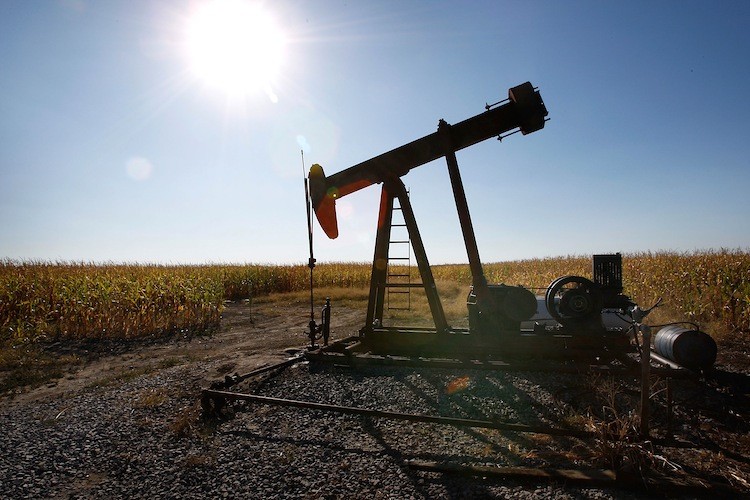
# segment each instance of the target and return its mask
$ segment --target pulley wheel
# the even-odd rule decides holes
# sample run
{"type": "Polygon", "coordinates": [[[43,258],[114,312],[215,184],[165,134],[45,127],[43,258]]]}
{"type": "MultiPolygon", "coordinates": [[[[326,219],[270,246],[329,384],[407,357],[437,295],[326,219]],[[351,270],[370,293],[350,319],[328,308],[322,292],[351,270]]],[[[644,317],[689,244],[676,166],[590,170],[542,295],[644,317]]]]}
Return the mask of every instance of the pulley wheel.
{"type": "Polygon", "coordinates": [[[602,298],[598,286],[586,278],[578,276],[564,276],[553,281],[548,288],[545,297],[545,305],[550,315],[561,324],[572,321],[578,321],[593,318],[601,314],[602,298]]]}

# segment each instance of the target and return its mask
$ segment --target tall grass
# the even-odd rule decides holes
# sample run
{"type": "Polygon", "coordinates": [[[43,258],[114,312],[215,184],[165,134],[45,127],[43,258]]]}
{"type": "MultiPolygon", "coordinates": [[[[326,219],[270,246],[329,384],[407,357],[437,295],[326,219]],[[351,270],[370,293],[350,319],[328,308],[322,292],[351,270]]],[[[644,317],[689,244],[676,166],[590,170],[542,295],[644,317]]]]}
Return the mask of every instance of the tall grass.
{"type": "MultiPolygon", "coordinates": [[[[289,265],[281,266],[248,264],[250,265],[221,265],[197,266],[213,279],[219,279],[224,289],[224,299],[233,301],[273,293],[285,293],[308,289],[310,284],[309,269],[306,265],[289,265]]],[[[314,271],[315,285],[330,287],[354,288],[369,286],[370,268],[368,264],[358,263],[330,263],[317,265],[314,271]]]]}
{"type": "MultiPolygon", "coordinates": [[[[309,287],[309,269],[305,266],[231,265],[175,266],[73,263],[14,262],[0,261],[0,340],[24,341],[74,339],[125,339],[169,333],[182,330],[205,330],[219,325],[224,300],[238,300],[254,296],[303,290],[309,287]]],[[[316,284],[344,288],[360,288],[367,285],[370,271],[366,265],[338,263],[317,266],[315,272],[316,284]]]]}
{"type": "Polygon", "coordinates": [[[170,267],[147,265],[105,265],[58,263],[16,263],[5,261],[0,266],[0,331],[3,338],[16,341],[103,338],[128,338],[165,333],[183,329],[206,329],[218,324],[224,290],[221,283],[203,268],[191,267],[170,267]]]}
{"type": "Polygon", "coordinates": [[[663,297],[665,303],[686,318],[703,323],[712,323],[731,331],[750,331],[750,252],[720,250],[686,254],[658,253],[643,253],[623,259],[624,285],[640,303],[651,304],[659,297],[663,297]]]}
{"type": "MultiPolygon", "coordinates": [[[[309,286],[309,269],[303,265],[276,266],[266,265],[219,265],[181,266],[18,262],[0,261],[0,340],[18,342],[69,339],[130,338],[156,335],[182,330],[202,330],[219,325],[223,301],[304,290],[309,286]]],[[[624,289],[637,302],[648,306],[661,296],[676,316],[704,323],[711,323],[730,331],[750,331],[750,253],[722,250],[691,253],[640,253],[623,256],[624,289]]],[[[556,277],[569,274],[591,276],[591,257],[572,256],[485,264],[485,273],[490,282],[522,285],[542,291],[556,277]]],[[[370,265],[363,263],[319,264],[315,270],[316,287],[360,289],[369,285],[370,265]]],[[[458,283],[467,289],[471,281],[468,265],[443,265],[432,267],[437,281],[458,283]]]]}
{"type": "MultiPolygon", "coordinates": [[[[687,253],[663,252],[644,252],[623,255],[623,285],[626,293],[638,303],[648,307],[661,297],[666,308],[674,316],[697,322],[713,324],[730,331],[750,331],[750,252],[737,250],[718,250],[687,253]]],[[[592,272],[592,261],[590,256],[570,256],[489,264],[483,265],[488,282],[527,286],[540,293],[556,278],[562,275],[578,275],[591,278],[592,272]]],[[[472,279],[467,265],[463,265],[435,266],[433,273],[437,279],[447,280],[457,278],[468,283],[472,279]]]]}

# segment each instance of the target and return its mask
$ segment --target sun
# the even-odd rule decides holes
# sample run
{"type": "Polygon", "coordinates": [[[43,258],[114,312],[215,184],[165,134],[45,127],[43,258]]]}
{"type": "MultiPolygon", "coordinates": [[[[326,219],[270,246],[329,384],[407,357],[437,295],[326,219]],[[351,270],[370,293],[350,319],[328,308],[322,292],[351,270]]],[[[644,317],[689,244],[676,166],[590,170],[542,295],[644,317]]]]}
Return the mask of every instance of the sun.
{"type": "Polygon", "coordinates": [[[186,46],[190,67],[194,75],[213,87],[220,89],[230,96],[242,96],[261,91],[266,92],[273,102],[277,99],[271,87],[278,75],[283,59],[286,40],[283,33],[270,14],[260,4],[239,0],[213,0],[198,7],[189,18],[186,27],[186,46]]]}

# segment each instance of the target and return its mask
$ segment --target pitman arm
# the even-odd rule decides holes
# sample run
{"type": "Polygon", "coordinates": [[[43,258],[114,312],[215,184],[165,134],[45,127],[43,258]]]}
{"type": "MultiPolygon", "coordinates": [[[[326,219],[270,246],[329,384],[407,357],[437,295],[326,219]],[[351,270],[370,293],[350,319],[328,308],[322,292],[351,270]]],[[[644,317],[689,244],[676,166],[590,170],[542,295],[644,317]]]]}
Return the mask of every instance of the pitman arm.
{"type": "MultiPolygon", "coordinates": [[[[353,166],[330,176],[326,177],[321,166],[317,164],[312,165],[309,175],[312,204],[318,220],[325,233],[332,239],[338,237],[338,231],[335,207],[335,200],[358,190],[391,178],[404,176],[413,168],[426,164],[447,154],[444,138],[436,132],[353,166]]],[[[524,135],[543,129],[545,118],[548,113],[540,95],[529,82],[509,89],[509,102],[451,126],[451,141],[454,152],[518,128],[524,135]]]]}

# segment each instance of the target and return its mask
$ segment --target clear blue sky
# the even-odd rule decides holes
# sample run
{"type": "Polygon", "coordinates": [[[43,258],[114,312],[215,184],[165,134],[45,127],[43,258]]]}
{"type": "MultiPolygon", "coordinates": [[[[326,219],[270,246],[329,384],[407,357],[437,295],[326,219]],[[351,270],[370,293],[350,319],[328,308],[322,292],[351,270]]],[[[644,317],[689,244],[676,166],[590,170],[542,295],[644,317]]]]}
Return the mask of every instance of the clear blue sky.
{"type": "MultiPolygon", "coordinates": [[[[439,118],[455,123],[483,111],[484,104],[505,98],[508,88],[529,80],[539,87],[551,115],[545,129],[527,136],[514,135],[501,143],[490,139],[458,154],[482,258],[486,262],[572,254],[750,247],[750,2],[454,1],[267,1],[261,7],[285,38],[280,54],[273,56],[277,71],[263,84],[230,94],[196,70],[184,33],[192,14],[201,10],[201,1],[0,0],[0,259],[185,263],[220,262],[300,263],[307,260],[307,247],[300,147],[305,149],[306,167],[317,161],[330,174],[435,131],[439,118]]],[[[466,262],[445,163],[441,160],[413,170],[405,179],[432,263],[466,262]]],[[[378,185],[339,200],[340,237],[330,242],[316,226],[316,257],[322,261],[369,261],[372,257],[379,190],[378,185]]]]}

